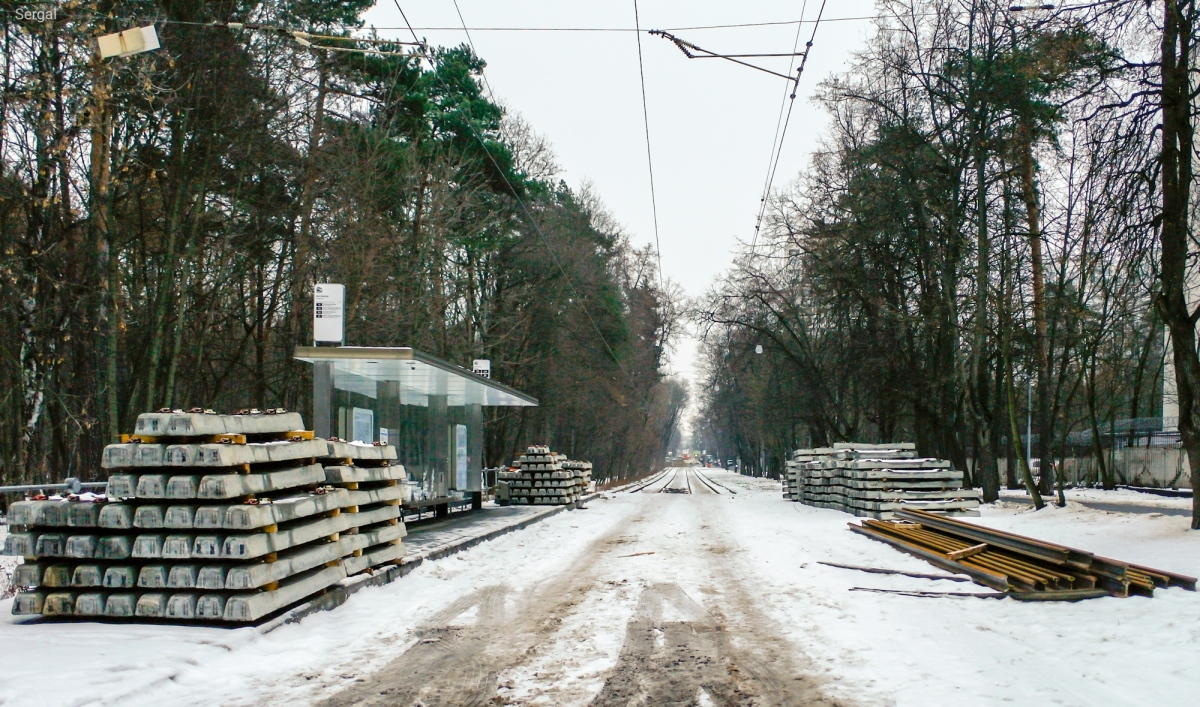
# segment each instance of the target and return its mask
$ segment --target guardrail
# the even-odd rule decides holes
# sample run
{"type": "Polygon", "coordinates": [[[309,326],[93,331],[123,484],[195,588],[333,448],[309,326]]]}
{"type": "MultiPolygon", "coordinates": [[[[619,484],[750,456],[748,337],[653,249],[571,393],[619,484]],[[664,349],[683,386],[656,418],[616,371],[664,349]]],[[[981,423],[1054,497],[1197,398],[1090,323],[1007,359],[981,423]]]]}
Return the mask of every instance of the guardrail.
{"type": "Polygon", "coordinates": [[[33,491],[54,490],[64,490],[70,493],[77,494],[84,490],[93,488],[102,489],[107,487],[107,482],[83,482],[73,476],[61,483],[6,486],[0,486],[0,494],[15,493],[21,493],[33,491]]]}

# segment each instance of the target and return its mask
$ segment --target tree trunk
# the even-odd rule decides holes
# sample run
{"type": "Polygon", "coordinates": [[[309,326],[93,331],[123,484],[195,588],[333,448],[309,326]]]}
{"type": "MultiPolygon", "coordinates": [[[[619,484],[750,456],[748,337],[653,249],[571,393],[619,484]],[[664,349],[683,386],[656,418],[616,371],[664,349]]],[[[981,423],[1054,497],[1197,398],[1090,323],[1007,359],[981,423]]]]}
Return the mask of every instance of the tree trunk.
{"type": "Polygon", "coordinates": [[[1033,152],[1033,128],[1025,120],[1020,130],[1021,140],[1021,181],[1022,197],[1025,204],[1031,260],[1032,278],[1032,302],[1035,333],[1034,355],[1037,374],[1036,399],[1037,403],[1036,414],[1038,437],[1036,452],[1040,462],[1039,491],[1049,494],[1053,486],[1054,467],[1052,451],[1052,435],[1050,361],[1047,345],[1047,324],[1043,259],[1042,254],[1042,236],[1040,228],[1040,203],[1035,181],[1036,167],[1033,152]]]}
{"type": "Polygon", "coordinates": [[[990,260],[990,237],[988,232],[986,175],[987,151],[981,145],[976,156],[977,222],[977,242],[976,293],[973,353],[974,359],[974,403],[978,433],[976,442],[978,465],[976,469],[976,481],[982,488],[984,503],[990,503],[999,499],[999,479],[991,436],[992,428],[992,417],[987,349],[988,345],[987,319],[990,260]]]}
{"type": "Polygon", "coordinates": [[[1045,506],[1040,491],[1035,482],[1029,467],[1029,463],[1021,449],[1015,392],[1014,387],[1011,351],[1011,321],[1012,303],[1011,288],[1006,287],[1005,298],[1007,313],[1002,322],[1001,349],[1007,395],[1007,414],[1009,426],[1009,435],[1011,442],[1011,454],[1020,459],[1021,478],[1037,510],[1045,506]]]}
{"type": "MultiPolygon", "coordinates": [[[[1197,354],[1195,335],[1196,317],[1190,312],[1186,297],[1190,198],[1193,176],[1192,156],[1194,136],[1191,115],[1189,70],[1191,45],[1194,39],[1193,4],[1192,0],[1164,0],[1165,11],[1161,61],[1162,81],[1162,197],[1160,290],[1155,297],[1155,304],[1170,333],[1175,371],[1179,410],[1178,423],[1183,448],[1188,457],[1192,488],[1200,488],[1200,420],[1197,416],[1196,396],[1200,388],[1200,358],[1197,354]]],[[[1200,529],[1200,493],[1193,498],[1192,529],[1200,529]]]]}
{"type": "Polygon", "coordinates": [[[99,274],[98,319],[101,328],[102,390],[102,418],[106,435],[110,441],[118,441],[120,433],[118,394],[118,358],[119,324],[116,309],[119,285],[118,261],[113,246],[109,218],[111,116],[107,104],[108,73],[98,56],[94,61],[93,82],[93,99],[91,120],[91,145],[89,171],[90,203],[89,218],[92,234],[97,250],[97,266],[99,274]]]}
{"type": "Polygon", "coordinates": [[[1103,488],[1110,490],[1115,488],[1105,457],[1104,448],[1100,437],[1096,407],[1097,403],[1096,386],[1096,372],[1095,351],[1089,358],[1087,377],[1087,391],[1086,396],[1089,421],[1092,438],[1093,454],[1103,488]]]}
{"type": "Polygon", "coordinates": [[[300,229],[293,248],[293,275],[290,289],[289,302],[295,344],[309,344],[302,334],[305,330],[305,313],[308,309],[301,305],[304,300],[309,277],[309,261],[311,257],[312,225],[315,199],[316,161],[323,133],[327,87],[327,72],[325,62],[319,59],[318,85],[313,125],[311,129],[301,191],[300,206],[301,220],[300,229]]]}

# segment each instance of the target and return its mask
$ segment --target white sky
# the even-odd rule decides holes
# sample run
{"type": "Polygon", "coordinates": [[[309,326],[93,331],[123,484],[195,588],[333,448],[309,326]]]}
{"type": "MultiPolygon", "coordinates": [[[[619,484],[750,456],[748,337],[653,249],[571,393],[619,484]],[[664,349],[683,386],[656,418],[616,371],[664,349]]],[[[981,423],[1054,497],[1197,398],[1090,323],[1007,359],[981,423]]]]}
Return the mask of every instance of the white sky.
{"type": "MultiPolygon", "coordinates": [[[[667,39],[641,34],[658,207],[659,236],[665,277],[680,283],[690,295],[700,295],[729,265],[737,239],[751,239],[782,98],[789,85],[782,79],[717,59],[689,60],[667,39]]],[[[566,181],[574,187],[589,181],[636,244],[655,242],[635,34],[631,32],[525,32],[472,30],[475,49],[487,62],[486,76],[497,97],[522,115],[553,144],[566,181]]],[[[875,14],[874,0],[829,0],[802,80],[775,181],[778,189],[799,175],[826,124],[826,114],[810,99],[819,81],[844,70],[852,52],[861,47],[872,25],[869,20],[829,21],[875,14]]],[[[457,0],[469,28],[524,27],[634,28],[634,1],[581,3],[558,0],[457,0]]],[[[642,29],[665,29],[703,25],[792,21],[816,19],[821,0],[745,0],[736,3],[713,0],[639,0],[642,29]]],[[[786,53],[792,50],[797,27],[793,24],[750,28],[673,31],[678,36],[710,50],[725,53],[786,53]]],[[[466,40],[452,0],[401,0],[401,5],[419,35],[436,45],[458,45],[466,40]]],[[[378,28],[404,27],[393,0],[380,0],[365,19],[378,28]]],[[[673,358],[673,370],[690,379],[696,343],[687,339],[673,358]]],[[[788,58],[747,59],[787,74],[788,58]]],[[[381,36],[411,37],[407,32],[380,29],[381,36]]],[[[813,30],[809,23],[802,29],[801,49],[813,30]]]]}

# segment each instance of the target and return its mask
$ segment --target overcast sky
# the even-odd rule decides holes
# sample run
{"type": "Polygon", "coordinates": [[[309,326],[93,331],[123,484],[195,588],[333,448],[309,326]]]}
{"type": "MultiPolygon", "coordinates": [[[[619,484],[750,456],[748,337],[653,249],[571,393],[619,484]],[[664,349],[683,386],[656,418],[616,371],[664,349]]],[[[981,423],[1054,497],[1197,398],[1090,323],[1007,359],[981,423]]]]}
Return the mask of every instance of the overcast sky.
{"type": "MultiPolygon", "coordinates": [[[[637,36],[634,32],[496,31],[482,28],[634,28],[634,1],[581,3],[553,0],[457,0],[476,47],[488,65],[485,73],[496,97],[521,114],[553,144],[566,181],[575,188],[588,181],[637,244],[655,242],[638,67],[637,36]]],[[[659,235],[665,276],[681,284],[690,295],[699,295],[728,267],[737,239],[751,239],[782,98],[789,87],[783,79],[715,59],[689,60],[668,40],[641,34],[658,210],[659,235]]],[[[869,20],[840,20],[875,15],[874,0],[829,0],[801,83],[775,183],[783,187],[800,173],[826,124],[826,114],[810,100],[818,82],[844,69],[853,51],[861,47],[872,24],[869,20]]],[[[667,29],[711,25],[815,20],[821,0],[741,0],[638,0],[642,29],[667,29]]],[[[673,30],[674,34],[707,49],[724,53],[788,53],[797,39],[796,23],[746,28],[673,30]]],[[[455,45],[466,41],[453,0],[402,0],[401,5],[420,36],[437,45],[455,45]]],[[[365,17],[385,36],[409,37],[403,23],[393,0],[381,0],[365,17]]],[[[675,370],[690,378],[695,347],[691,341],[682,344],[672,363],[675,370]]],[[[751,59],[786,74],[789,58],[751,59]]],[[[813,30],[810,23],[801,29],[801,48],[813,30]]]]}

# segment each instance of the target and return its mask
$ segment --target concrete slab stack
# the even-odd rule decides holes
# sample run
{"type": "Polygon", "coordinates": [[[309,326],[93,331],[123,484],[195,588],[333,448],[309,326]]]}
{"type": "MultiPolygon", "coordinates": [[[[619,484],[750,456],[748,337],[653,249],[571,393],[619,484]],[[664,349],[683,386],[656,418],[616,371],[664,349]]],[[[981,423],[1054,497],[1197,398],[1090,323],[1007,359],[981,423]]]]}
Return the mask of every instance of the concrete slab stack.
{"type": "Polygon", "coordinates": [[[575,502],[585,493],[590,483],[591,463],[566,460],[565,456],[554,453],[546,446],[535,445],[528,447],[525,454],[519,457],[513,465],[518,471],[501,472],[499,478],[507,487],[509,502],[514,505],[563,505],[575,502]]]}
{"type": "Polygon", "coordinates": [[[359,571],[403,557],[404,526],[398,519],[403,468],[393,464],[395,448],[353,445],[312,438],[298,413],[249,411],[235,415],[176,410],[140,415],[135,434],[103,450],[102,466],[109,474],[108,496],[72,500],[31,500],[13,504],[10,522],[22,529],[9,535],[3,551],[27,558],[18,573],[19,592],[12,613],[92,618],[253,623],[317,593],[359,571]]]}
{"type": "Polygon", "coordinates": [[[410,499],[411,492],[404,466],[395,463],[397,456],[395,448],[387,445],[370,445],[329,440],[325,462],[325,483],[347,492],[347,506],[341,510],[349,519],[350,528],[342,538],[342,544],[348,552],[343,561],[348,575],[354,575],[382,565],[398,563],[406,552],[402,539],[407,535],[401,519],[401,503],[410,499]]]}
{"type": "MultiPolygon", "coordinates": [[[[962,488],[963,473],[951,468],[950,461],[935,459],[917,459],[913,443],[878,445],[838,443],[817,459],[803,462],[798,471],[800,482],[800,501],[813,506],[843,511],[864,517],[887,520],[892,518],[897,510],[906,509],[924,510],[950,516],[978,516],[979,499],[976,490],[962,488]]],[[[802,451],[823,452],[827,450],[798,450],[802,451]]]]}
{"type": "Polygon", "coordinates": [[[799,449],[794,451],[791,459],[786,462],[786,468],[784,490],[784,497],[792,501],[803,501],[807,476],[808,464],[832,456],[833,448],[817,448],[815,449],[799,449]]]}
{"type": "Polygon", "coordinates": [[[562,456],[560,463],[563,471],[572,473],[574,477],[574,492],[577,498],[587,494],[590,490],[592,478],[592,466],[591,462],[576,460],[569,460],[562,456]]]}
{"type": "Polygon", "coordinates": [[[803,495],[806,503],[818,507],[847,512],[852,512],[846,498],[842,466],[845,461],[857,458],[860,453],[871,452],[878,456],[893,457],[914,456],[915,452],[907,448],[911,444],[883,445],[873,445],[849,443],[838,443],[833,446],[814,450],[814,459],[806,465],[803,495]]]}

